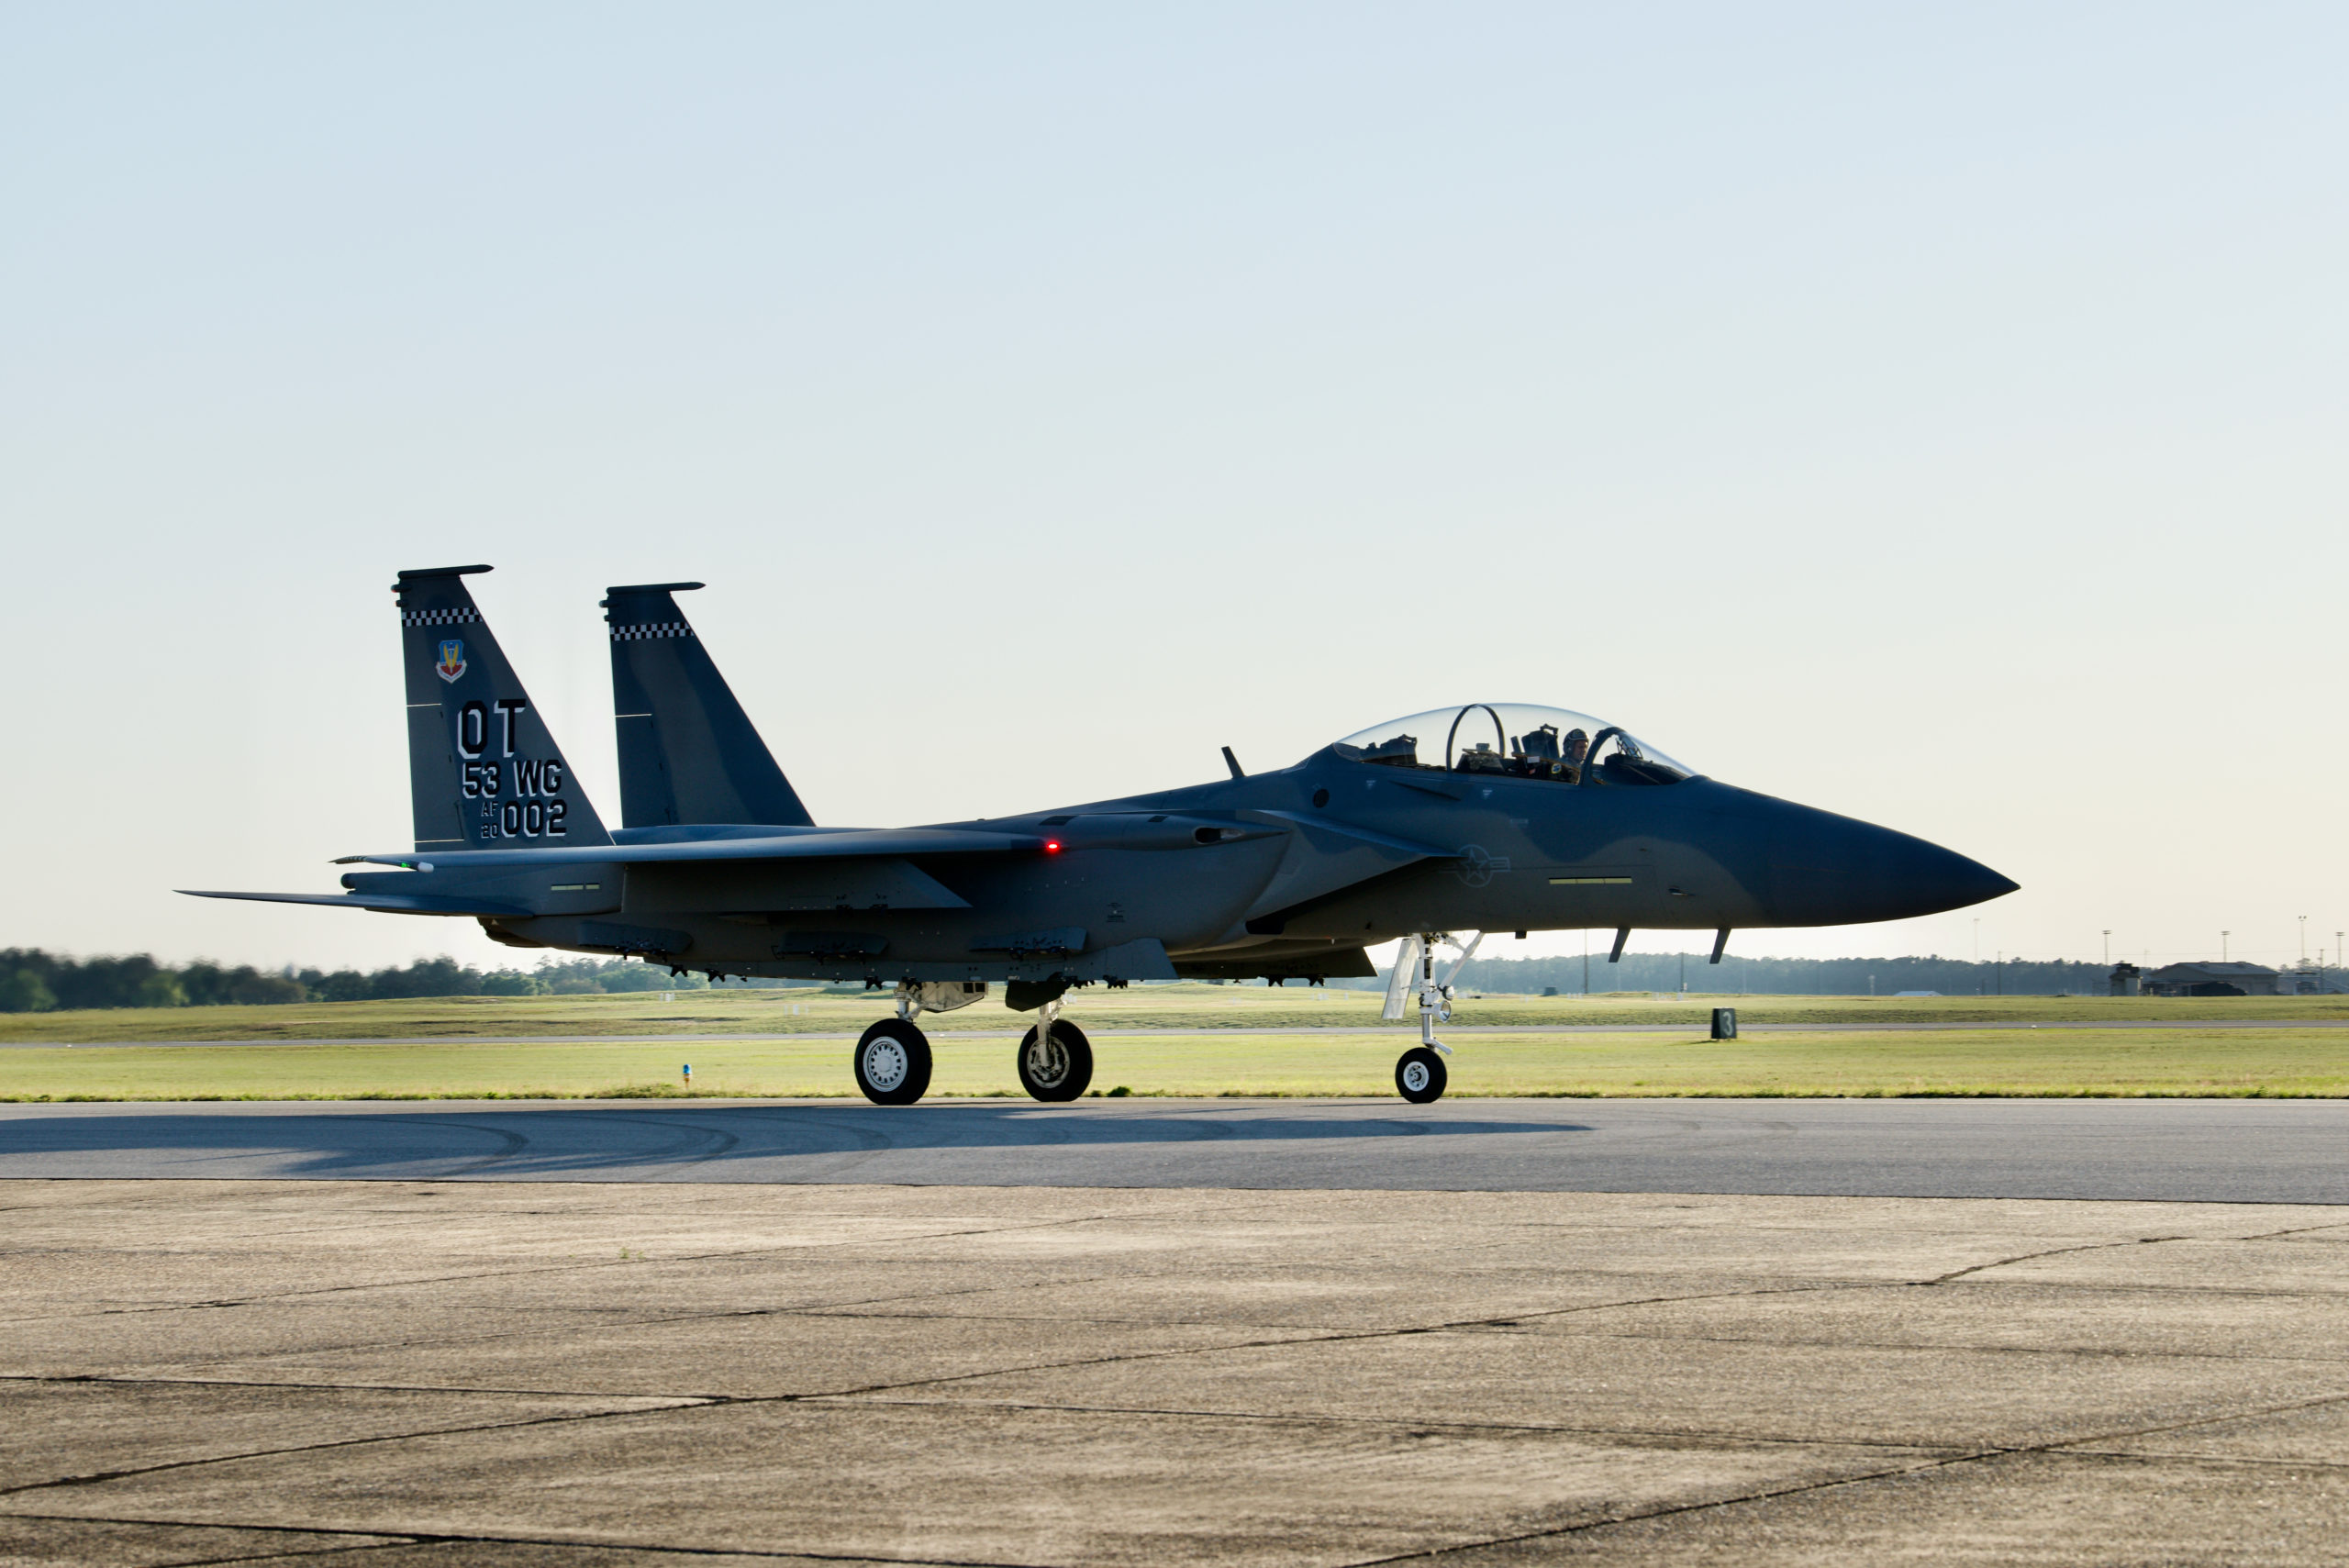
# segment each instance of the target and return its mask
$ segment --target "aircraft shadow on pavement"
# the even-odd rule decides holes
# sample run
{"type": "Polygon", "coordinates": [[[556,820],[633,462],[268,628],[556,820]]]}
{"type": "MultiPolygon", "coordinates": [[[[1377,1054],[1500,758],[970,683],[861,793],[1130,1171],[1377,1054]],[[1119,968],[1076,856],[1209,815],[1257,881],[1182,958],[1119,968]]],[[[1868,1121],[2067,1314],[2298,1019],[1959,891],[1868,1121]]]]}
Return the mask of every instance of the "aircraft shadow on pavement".
{"type": "Polygon", "coordinates": [[[1590,1131],[1578,1122],[1393,1113],[1304,1116],[1207,1107],[1189,1112],[1099,1113],[1025,1104],[883,1107],[865,1105],[699,1106],[658,1103],[616,1106],[536,1106],[484,1111],[160,1113],[14,1118],[0,1121],[0,1175],[237,1176],[429,1178],[465,1175],[546,1176],[732,1162],[839,1160],[919,1151],[970,1152],[1189,1145],[1275,1152],[1275,1146],[1590,1131]]]}

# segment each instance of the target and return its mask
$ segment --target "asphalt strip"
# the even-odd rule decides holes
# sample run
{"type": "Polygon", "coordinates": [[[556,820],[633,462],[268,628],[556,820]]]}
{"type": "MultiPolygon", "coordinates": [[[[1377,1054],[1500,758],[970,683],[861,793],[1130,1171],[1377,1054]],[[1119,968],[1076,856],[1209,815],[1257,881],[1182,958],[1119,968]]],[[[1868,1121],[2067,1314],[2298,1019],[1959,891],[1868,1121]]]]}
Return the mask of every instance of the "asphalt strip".
{"type": "Polygon", "coordinates": [[[1138,1096],[1051,1106],[1007,1099],[946,1100],[887,1108],[855,1100],[533,1102],[79,1103],[0,1106],[0,1178],[728,1183],[1074,1187],[1666,1193],[1775,1195],[2349,1204],[2349,1102],[2228,1100],[1450,1099],[1420,1106],[1392,1099],[1184,1099],[1138,1096]]]}

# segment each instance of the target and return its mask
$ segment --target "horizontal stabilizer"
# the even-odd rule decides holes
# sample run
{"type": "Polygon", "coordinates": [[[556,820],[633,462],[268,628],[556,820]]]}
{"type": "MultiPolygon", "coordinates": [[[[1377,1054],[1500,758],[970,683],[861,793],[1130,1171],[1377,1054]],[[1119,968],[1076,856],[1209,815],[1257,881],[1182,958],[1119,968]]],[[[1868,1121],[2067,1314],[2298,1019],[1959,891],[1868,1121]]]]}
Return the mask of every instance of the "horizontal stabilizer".
{"type": "Polygon", "coordinates": [[[329,906],[381,912],[485,917],[527,917],[533,912],[522,906],[457,896],[416,895],[289,894],[201,890],[176,890],[188,895],[227,899],[329,906]]]}

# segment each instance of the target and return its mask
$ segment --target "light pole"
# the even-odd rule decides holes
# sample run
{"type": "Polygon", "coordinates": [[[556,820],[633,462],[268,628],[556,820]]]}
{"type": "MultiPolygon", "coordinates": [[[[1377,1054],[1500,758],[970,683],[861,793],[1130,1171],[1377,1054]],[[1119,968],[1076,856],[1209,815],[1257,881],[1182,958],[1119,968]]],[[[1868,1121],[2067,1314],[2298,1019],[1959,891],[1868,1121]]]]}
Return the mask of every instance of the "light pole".
{"type": "Polygon", "coordinates": [[[2102,931],[2103,940],[2103,961],[2106,966],[2110,968],[2110,937],[2112,933],[2109,928],[2102,931]]]}
{"type": "Polygon", "coordinates": [[[2222,929],[2222,962],[2227,962],[2228,958],[2228,942],[2232,932],[2222,929]]]}
{"type": "Polygon", "coordinates": [[[2308,957],[2306,943],[2306,915],[2301,915],[2297,917],[2299,921],[2300,954],[2300,963],[2305,966],[2308,957]]]}

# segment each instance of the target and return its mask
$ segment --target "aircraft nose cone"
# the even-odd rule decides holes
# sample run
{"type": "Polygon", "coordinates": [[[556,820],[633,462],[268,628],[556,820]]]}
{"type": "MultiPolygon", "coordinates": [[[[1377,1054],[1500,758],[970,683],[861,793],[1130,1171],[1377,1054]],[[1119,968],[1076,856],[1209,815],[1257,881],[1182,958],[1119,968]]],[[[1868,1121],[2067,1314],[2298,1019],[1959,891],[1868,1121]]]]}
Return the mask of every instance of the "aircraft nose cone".
{"type": "Polygon", "coordinates": [[[1918,915],[1942,912],[1975,905],[2018,890],[2020,884],[1984,864],[1940,846],[1905,835],[1893,834],[1902,844],[1888,856],[1891,884],[1880,890],[1888,899],[1914,906],[1908,913],[1918,915]]]}
{"type": "Polygon", "coordinates": [[[1976,861],[1910,835],[1819,812],[1776,840],[1771,853],[1773,899],[1781,918],[1791,924],[1843,924],[1909,918],[1972,906],[2016,890],[2020,884],[1976,861]]]}

